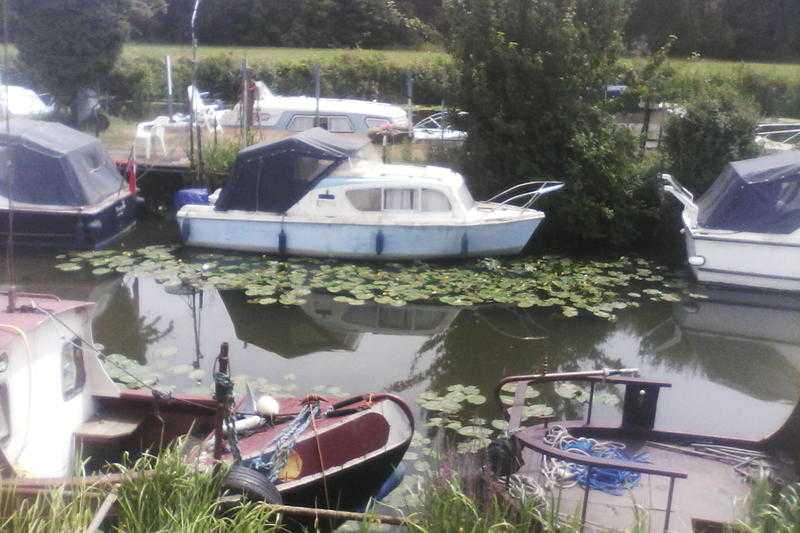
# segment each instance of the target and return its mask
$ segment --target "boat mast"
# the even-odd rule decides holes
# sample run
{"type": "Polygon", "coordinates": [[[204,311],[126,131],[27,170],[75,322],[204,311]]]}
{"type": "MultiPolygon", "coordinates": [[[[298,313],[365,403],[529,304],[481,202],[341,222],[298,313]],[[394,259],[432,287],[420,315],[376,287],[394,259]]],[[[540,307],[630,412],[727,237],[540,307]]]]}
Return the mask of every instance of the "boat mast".
{"type": "MultiPolygon", "coordinates": [[[[8,178],[8,222],[7,245],[7,267],[9,284],[7,312],[12,313],[16,308],[16,293],[14,263],[13,228],[14,209],[13,200],[13,189],[15,172],[13,166],[13,150],[9,150],[9,156],[6,161],[6,167],[5,171],[9,173],[8,178]]],[[[8,0],[3,0],[3,63],[4,67],[3,76],[5,91],[5,128],[7,143],[10,138],[10,121],[8,71],[8,42],[9,38],[8,23],[8,0]]]]}
{"type": "MultiPolygon", "coordinates": [[[[200,104],[195,102],[195,98],[200,98],[199,90],[197,87],[197,55],[198,41],[196,35],[196,20],[201,0],[195,0],[194,6],[191,18],[192,59],[192,90],[190,98],[191,112],[191,116],[190,139],[193,133],[196,138],[197,169],[196,182],[200,184],[200,178],[203,173],[203,163],[201,133],[201,128],[197,121],[197,117],[196,106],[200,104]]],[[[190,148],[194,148],[194,143],[191,143],[190,148]]]]}

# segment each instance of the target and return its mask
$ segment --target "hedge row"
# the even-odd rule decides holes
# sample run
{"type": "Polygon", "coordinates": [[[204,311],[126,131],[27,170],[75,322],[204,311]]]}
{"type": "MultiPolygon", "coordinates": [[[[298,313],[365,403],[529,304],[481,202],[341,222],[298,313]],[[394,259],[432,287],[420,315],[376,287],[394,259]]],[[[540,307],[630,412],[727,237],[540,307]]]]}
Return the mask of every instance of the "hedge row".
{"type": "MultiPolygon", "coordinates": [[[[345,53],[321,64],[321,92],[324,97],[351,97],[401,103],[406,100],[406,78],[410,71],[414,77],[414,102],[420,104],[439,104],[448,93],[450,84],[454,83],[456,72],[451,59],[438,57],[422,58],[410,67],[401,67],[390,61],[381,53],[353,55],[345,53]]],[[[160,60],[150,58],[130,59],[123,58],[117,64],[103,90],[112,96],[113,112],[126,115],[147,115],[150,102],[166,100],[165,68],[160,60]]],[[[272,91],[283,95],[313,95],[313,60],[268,64],[248,64],[255,72],[256,79],[263,80],[272,91]]],[[[202,61],[198,64],[198,86],[218,98],[231,102],[237,101],[240,84],[240,61],[229,55],[218,55],[202,61]]],[[[176,101],[185,102],[187,98],[186,88],[191,81],[191,61],[182,58],[173,65],[173,79],[176,101]]]]}

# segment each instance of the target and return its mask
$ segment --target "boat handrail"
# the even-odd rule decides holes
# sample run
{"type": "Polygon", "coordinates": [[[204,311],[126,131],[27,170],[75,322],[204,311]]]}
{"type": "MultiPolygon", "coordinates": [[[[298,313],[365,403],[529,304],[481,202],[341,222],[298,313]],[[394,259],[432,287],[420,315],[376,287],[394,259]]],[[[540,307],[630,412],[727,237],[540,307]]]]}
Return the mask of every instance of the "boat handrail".
{"type": "Polygon", "coordinates": [[[672,175],[664,173],[659,173],[659,178],[665,182],[663,187],[664,191],[671,193],[676,199],[682,203],[689,214],[692,226],[696,224],[699,211],[697,204],[694,201],[694,195],[676,180],[672,175]]]}
{"type": "Polygon", "coordinates": [[[501,205],[506,205],[514,201],[524,198],[529,198],[521,207],[527,208],[534,204],[537,199],[542,196],[559,190],[564,187],[564,182],[552,180],[534,180],[515,185],[493,196],[485,201],[498,203],[501,205]],[[519,193],[504,199],[503,198],[513,192],[534,187],[538,187],[533,190],[525,190],[525,192],[519,193]]]}

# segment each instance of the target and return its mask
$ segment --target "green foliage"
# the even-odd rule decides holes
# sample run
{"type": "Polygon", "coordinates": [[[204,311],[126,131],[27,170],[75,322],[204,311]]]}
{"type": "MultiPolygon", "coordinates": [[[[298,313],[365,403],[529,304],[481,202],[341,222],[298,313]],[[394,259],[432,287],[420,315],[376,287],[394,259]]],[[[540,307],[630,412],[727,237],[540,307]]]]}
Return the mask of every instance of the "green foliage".
{"type": "Polygon", "coordinates": [[[131,0],[39,0],[32,2],[21,0],[13,0],[11,6],[15,19],[15,36],[19,63],[29,70],[32,79],[52,93],[60,104],[69,105],[73,103],[80,89],[96,87],[111,71],[120,53],[128,31],[127,18],[131,8],[131,0]]]}
{"type": "Polygon", "coordinates": [[[776,487],[770,477],[762,473],[756,478],[750,494],[746,502],[746,516],[736,524],[736,529],[749,533],[796,533],[800,524],[800,483],[793,483],[781,488],[776,487]]]}
{"type": "MultiPolygon", "coordinates": [[[[198,39],[205,44],[234,44],[250,46],[357,47],[388,48],[412,45],[438,38],[438,34],[427,24],[415,16],[412,9],[393,0],[294,0],[290,2],[283,0],[204,0],[198,15],[198,39]]],[[[145,40],[180,42],[186,40],[193,2],[188,0],[172,0],[167,11],[146,21],[137,21],[137,31],[145,40]]]]}
{"type": "Polygon", "coordinates": [[[549,236],[561,246],[594,245],[627,246],[636,236],[635,221],[630,218],[637,178],[631,174],[635,158],[635,145],[629,133],[614,126],[611,116],[597,106],[603,85],[611,78],[621,46],[620,28],[625,12],[625,2],[617,0],[584,0],[528,2],[517,0],[460,0],[453,3],[454,38],[453,51],[461,78],[457,106],[469,113],[464,166],[472,191],[482,197],[522,181],[544,177],[566,181],[566,190],[544,204],[551,219],[546,226],[558,230],[549,236]]]}
{"type": "Polygon", "coordinates": [[[754,142],[754,133],[758,118],[757,108],[752,101],[743,97],[728,86],[713,86],[709,84],[695,97],[686,104],[685,112],[672,115],[666,122],[662,147],[669,160],[672,173],[696,194],[702,194],[728,162],[757,156],[758,150],[754,142]]]}
{"type": "MultiPolygon", "coordinates": [[[[420,54],[419,58],[409,63],[392,62],[381,52],[361,53],[344,52],[321,61],[321,88],[323,97],[345,97],[383,100],[401,103],[405,98],[405,78],[409,71],[415,76],[414,99],[416,103],[439,104],[458,80],[452,60],[437,54],[420,54]]],[[[133,58],[123,57],[103,83],[104,90],[114,97],[112,111],[118,114],[140,116],[148,113],[151,102],[165,100],[166,86],[163,61],[151,56],[133,58]]],[[[313,92],[312,66],[317,61],[311,57],[299,60],[277,61],[253,61],[248,64],[254,71],[257,79],[264,81],[275,93],[286,95],[307,95],[313,92]]],[[[198,87],[233,103],[239,99],[240,61],[230,53],[211,55],[198,63],[198,87]]],[[[173,65],[173,80],[176,101],[183,102],[187,97],[186,88],[191,82],[191,61],[187,58],[179,58],[173,65]]]]}
{"type": "Polygon", "coordinates": [[[671,34],[679,37],[673,52],[684,56],[696,53],[717,58],[761,59],[795,58],[800,52],[800,4],[792,0],[724,0],[699,2],[695,0],[636,0],[627,27],[628,40],[634,48],[646,48],[655,49],[666,43],[671,34]]]}

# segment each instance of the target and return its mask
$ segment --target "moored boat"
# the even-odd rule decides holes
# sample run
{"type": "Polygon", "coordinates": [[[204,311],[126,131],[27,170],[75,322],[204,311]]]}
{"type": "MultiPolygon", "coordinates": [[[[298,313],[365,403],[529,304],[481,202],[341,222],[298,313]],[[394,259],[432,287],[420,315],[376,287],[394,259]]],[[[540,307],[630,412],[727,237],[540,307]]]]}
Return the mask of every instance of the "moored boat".
{"type": "Polygon", "coordinates": [[[684,205],[682,220],[689,264],[698,281],[745,287],[789,291],[800,291],[800,151],[787,151],[763,157],[730,163],[703,196],[695,202],[693,194],[666,173],[661,176],[666,183],[665,188],[684,205]]]}
{"type": "Polygon", "coordinates": [[[129,190],[128,184],[118,171],[98,139],[60,124],[17,118],[9,120],[9,133],[0,127],[0,162],[4,169],[12,169],[0,176],[0,235],[7,235],[11,209],[13,204],[13,237],[16,244],[27,246],[69,249],[98,249],[110,245],[135,226],[136,200],[129,190]]]}
{"type": "Polygon", "coordinates": [[[724,530],[737,522],[735,504],[745,502],[752,486],[744,482],[767,472],[778,484],[798,479],[796,442],[800,436],[800,403],[782,427],[762,439],[748,439],[665,430],[657,427],[659,393],[672,385],[666,382],[633,377],[636,369],[606,369],[595,371],[513,376],[502,379],[495,390],[499,404],[501,390],[513,389],[514,399],[512,405],[503,409],[509,422],[508,439],[495,440],[488,448],[492,469],[507,482],[514,474],[528,486],[558,492],[559,512],[580,516],[582,527],[590,524],[593,530],[628,530],[644,512],[648,515],[647,529],[652,530],[675,531],[724,530]],[[527,387],[534,387],[537,391],[546,386],[560,387],[564,390],[582,391],[588,399],[583,420],[555,421],[551,418],[523,425],[527,387]],[[599,387],[608,387],[623,398],[619,425],[593,420],[596,392],[599,387]]]}
{"type": "MultiPolygon", "coordinates": [[[[306,506],[356,507],[375,495],[405,454],[413,433],[413,417],[407,405],[392,395],[376,393],[350,398],[311,396],[303,398],[233,397],[225,344],[218,361],[216,396],[170,395],[149,387],[142,390],[123,390],[109,378],[91,340],[91,304],[46,296],[18,293],[11,309],[7,295],[0,295],[0,442],[0,461],[4,479],[0,484],[11,486],[20,494],[32,494],[69,483],[68,473],[77,463],[99,472],[108,463],[121,461],[126,452],[133,458],[146,451],[156,451],[188,433],[201,442],[188,453],[185,460],[210,467],[220,461],[233,464],[226,485],[230,490],[253,497],[306,506]]],[[[115,476],[99,474],[92,479],[113,484],[115,476]]]]}
{"type": "Polygon", "coordinates": [[[359,154],[369,141],[338,137],[317,127],[282,140],[253,146],[239,152],[234,171],[213,205],[183,205],[176,215],[183,243],[193,246],[263,252],[286,255],[375,259],[414,259],[508,255],[519,253],[526,245],[544,218],[543,212],[530,208],[537,198],[564,187],[561,182],[539,181],[520,184],[483,203],[473,199],[461,175],[446,168],[385,164],[360,158],[359,154]]]}

